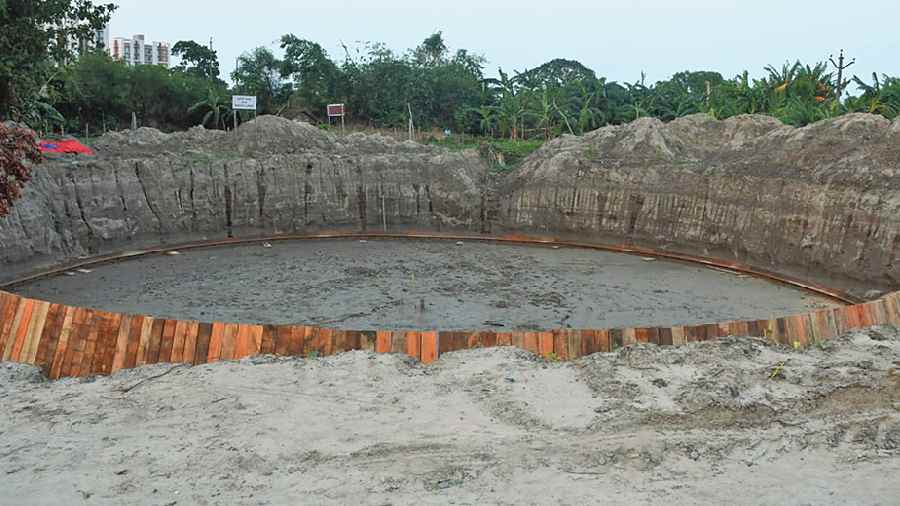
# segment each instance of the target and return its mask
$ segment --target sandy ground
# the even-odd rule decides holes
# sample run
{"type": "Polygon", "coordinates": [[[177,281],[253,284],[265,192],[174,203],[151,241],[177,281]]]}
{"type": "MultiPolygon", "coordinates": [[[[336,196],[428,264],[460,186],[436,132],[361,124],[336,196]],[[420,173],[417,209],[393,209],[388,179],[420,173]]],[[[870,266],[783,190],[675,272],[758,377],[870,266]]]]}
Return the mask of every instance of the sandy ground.
{"type": "Polygon", "coordinates": [[[45,280],[18,289],[19,293],[36,298],[114,311],[183,319],[262,323],[309,323],[349,329],[482,329],[612,328],[630,326],[659,326],[774,317],[803,312],[827,303],[824,299],[766,281],[681,263],[645,260],[636,256],[579,249],[559,249],[468,242],[460,246],[451,241],[379,241],[331,240],[274,243],[270,249],[257,245],[184,252],[177,256],[157,256],[96,268],[89,272],[45,280]]]}
{"type": "Polygon", "coordinates": [[[32,367],[0,363],[0,470],[3,504],[144,504],[148,505],[319,504],[574,504],[773,504],[899,504],[900,490],[900,333],[888,327],[859,332],[805,352],[777,348],[743,337],[673,348],[637,346],[568,363],[548,362],[511,347],[449,353],[428,367],[398,356],[354,352],[322,359],[264,357],[192,367],[160,364],[100,378],[45,382],[32,367]]]}

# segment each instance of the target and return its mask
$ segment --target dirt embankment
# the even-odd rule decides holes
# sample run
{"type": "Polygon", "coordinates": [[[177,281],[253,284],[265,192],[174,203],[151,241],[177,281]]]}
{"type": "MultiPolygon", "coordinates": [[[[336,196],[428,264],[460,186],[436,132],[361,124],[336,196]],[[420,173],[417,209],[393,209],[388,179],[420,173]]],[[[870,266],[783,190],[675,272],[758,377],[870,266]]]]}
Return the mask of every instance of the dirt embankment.
{"type": "Polygon", "coordinates": [[[642,119],[626,125],[605,127],[580,137],[567,136],[550,142],[534,153],[498,193],[503,225],[520,230],[545,230],[577,237],[606,237],[653,247],[705,253],[803,277],[826,273],[833,279],[819,278],[826,283],[896,289],[900,276],[897,247],[900,238],[900,119],[892,122],[875,115],[852,114],[794,129],[766,116],[740,116],[719,122],[705,115],[688,116],[666,124],[654,119],[642,119]]]}
{"type": "Polygon", "coordinates": [[[872,289],[891,290],[900,286],[900,121],[856,113],[795,129],[763,116],[743,116],[720,121],[698,114],[667,123],[646,119],[551,141],[528,158],[519,170],[501,179],[489,177],[487,167],[474,151],[458,152],[370,135],[336,136],[306,124],[265,116],[227,133],[199,129],[167,135],[151,129],[109,134],[97,143],[97,160],[64,159],[43,165],[10,216],[0,218],[0,261],[15,271],[83,255],[175,240],[343,229],[396,231],[406,228],[496,233],[514,232],[563,237],[598,243],[630,243],[653,248],[718,257],[864,293],[872,289]]]}
{"type": "Polygon", "coordinates": [[[111,377],[45,382],[33,367],[0,365],[0,468],[5,474],[5,494],[21,504],[81,503],[92,504],[588,504],[600,499],[609,504],[891,504],[900,494],[900,405],[900,333],[885,327],[847,336],[804,353],[775,348],[754,340],[735,338],[671,348],[636,346],[567,363],[548,362],[511,347],[450,353],[428,367],[397,356],[358,352],[311,360],[265,357],[193,367],[160,365],[121,372],[111,377]]]}

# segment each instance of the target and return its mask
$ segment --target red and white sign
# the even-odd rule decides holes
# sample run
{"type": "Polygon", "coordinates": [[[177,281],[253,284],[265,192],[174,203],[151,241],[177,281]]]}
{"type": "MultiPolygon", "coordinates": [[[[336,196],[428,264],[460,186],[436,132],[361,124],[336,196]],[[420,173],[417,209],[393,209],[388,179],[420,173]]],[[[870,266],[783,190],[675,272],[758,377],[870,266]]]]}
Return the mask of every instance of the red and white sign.
{"type": "Polygon", "coordinates": [[[339,104],[327,104],[327,113],[328,117],[343,117],[345,114],[345,107],[343,103],[339,104]]]}

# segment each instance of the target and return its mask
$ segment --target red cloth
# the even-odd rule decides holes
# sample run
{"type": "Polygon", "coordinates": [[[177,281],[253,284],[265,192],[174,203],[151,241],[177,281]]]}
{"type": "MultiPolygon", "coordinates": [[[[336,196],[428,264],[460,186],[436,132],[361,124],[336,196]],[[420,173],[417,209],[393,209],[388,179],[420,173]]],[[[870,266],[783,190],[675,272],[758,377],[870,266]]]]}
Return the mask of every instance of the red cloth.
{"type": "Polygon", "coordinates": [[[92,150],[80,142],[74,139],[67,139],[65,140],[41,140],[39,146],[42,153],[56,153],[83,154],[92,156],[96,155],[92,150]]]}

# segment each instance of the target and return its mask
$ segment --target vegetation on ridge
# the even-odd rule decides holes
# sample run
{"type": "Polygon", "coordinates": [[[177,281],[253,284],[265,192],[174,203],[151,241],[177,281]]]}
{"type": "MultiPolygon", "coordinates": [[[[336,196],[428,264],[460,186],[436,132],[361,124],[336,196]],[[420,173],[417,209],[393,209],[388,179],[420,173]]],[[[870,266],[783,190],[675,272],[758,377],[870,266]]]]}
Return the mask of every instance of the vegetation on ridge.
{"type": "Polygon", "coordinates": [[[867,78],[841,76],[841,83],[827,62],[809,65],[798,62],[766,67],[762,79],[751,78],[748,71],[729,79],[714,71],[685,71],[653,84],[642,77],[631,84],[610,81],[576,61],[556,59],[532,69],[511,73],[498,68],[496,79],[485,75],[486,58],[464,49],[452,52],[440,31],[429,36],[416,48],[400,54],[377,42],[345,46],[342,58],[334,59],[320,44],[289,33],[280,38],[281,58],[263,46],[242,54],[228,84],[221,78],[217,52],[194,41],[179,41],[172,50],[182,63],[170,69],[153,66],[129,67],[99,51],[75,55],[70,47],[57,41],[86,34],[107,21],[114,5],[95,6],[88,0],[65,0],[35,3],[18,0],[0,0],[0,108],[0,118],[22,121],[35,128],[92,132],[127,127],[134,112],[140,124],[173,131],[204,123],[209,128],[231,128],[230,94],[251,94],[259,97],[260,114],[279,114],[324,124],[326,103],[345,102],[352,125],[406,131],[410,117],[418,130],[437,129],[510,141],[548,139],[561,134],[580,134],[608,124],[622,124],[644,116],[667,121],[693,113],[706,113],[720,119],[744,113],[769,114],[786,123],[798,126],[849,112],[869,112],[893,118],[900,112],[900,79],[886,75],[867,78]],[[859,89],[857,96],[842,92],[852,83],[859,89]]]}

